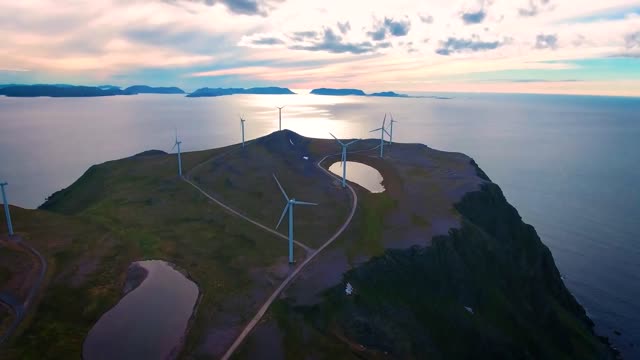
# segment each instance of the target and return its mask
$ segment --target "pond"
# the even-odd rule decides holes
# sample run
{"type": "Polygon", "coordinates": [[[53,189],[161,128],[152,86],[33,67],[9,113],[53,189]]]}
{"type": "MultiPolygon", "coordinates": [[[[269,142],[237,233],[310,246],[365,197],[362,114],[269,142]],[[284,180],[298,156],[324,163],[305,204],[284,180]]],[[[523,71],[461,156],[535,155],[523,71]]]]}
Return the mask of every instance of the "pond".
{"type": "MultiPolygon", "coordinates": [[[[379,171],[372,167],[359,162],[347,161],[346,164],[346,176],[347,180],[358,184],[373,193],[385,192],[385,188],[382,184],[383,178],[379,171]]],[[[342,166],[342,162],[337,162],[332,164],[329,168],[330,171],[342,178],[343,171],[342,166]]]]}
{"type": "Polygon", "coordinates": [[[117,305],[102,316],[88,334],[83,345],[83,358],[87,360],[106,359],[167,359],[176,358],[181,348],[187,327],[199,294],[197,285],[167,262],[156,260],[133,262],[127,277],[126,294],[117,305]],[[138,286],[128,292],[127,288],[132,288],[131,282],[141,282],[138,286]]]}

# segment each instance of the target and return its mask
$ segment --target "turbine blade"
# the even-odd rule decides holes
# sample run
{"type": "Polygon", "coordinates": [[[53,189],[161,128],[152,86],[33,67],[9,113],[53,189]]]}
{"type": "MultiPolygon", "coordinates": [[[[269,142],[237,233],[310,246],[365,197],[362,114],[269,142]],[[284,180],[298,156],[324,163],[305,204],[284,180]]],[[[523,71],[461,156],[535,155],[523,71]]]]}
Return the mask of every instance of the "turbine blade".
{"type": "Polygon", "coordinates": [[[343,145],[345,144],[341,141],[331,133],[330,134],[336,141],[342,145],[343,145]]]}
{"type": "Polygon", "coordinates": [[[387,135],[391,136],[389,132],[385,129],[384,128],[382,129],[387,135]]]}
{"type": "Polygon", "coordinates": [[[288,202],[284,209],[280,218],[276,226],[276,230],[278,228],[282,221],[290,205],[288,202]]]}
{"type": "Polygon", "coordinates": [[[361,140],[362,139],[358,139],[354,140],[346,144],[345,146],[348,146],[352,144],[361,140]]]}
{"type": "Polygon", "coordinates": [[[294,203],[296,205],[318,205],[317,203],[313,203],[300,201],[295,200],[294,203]]]}
{"type": "Polygon", "coordinates": [[[373,132],[381,130],[383,128],[379,128],[375,129],[370,131],[371,132],[373,132]]]}
{"type": "Polygon", "coordinates": [[[275,174],[272,174],[278,186],[286,200],[289,201],[289,199],[286,193],[276,177],[275,174]]]}
{"type": "Polygon", "coordinates": [[[170,149],[172,150],[177,146],[177,142],[175,144],[174,142],[174,146],[170,149]]]}

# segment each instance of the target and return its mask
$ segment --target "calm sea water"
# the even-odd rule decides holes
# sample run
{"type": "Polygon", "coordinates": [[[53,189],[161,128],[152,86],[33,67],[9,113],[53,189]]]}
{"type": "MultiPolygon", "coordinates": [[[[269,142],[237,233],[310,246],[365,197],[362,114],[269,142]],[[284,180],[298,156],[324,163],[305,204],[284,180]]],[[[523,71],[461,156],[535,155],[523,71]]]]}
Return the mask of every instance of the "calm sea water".
{"type": "Polygon", "coordinates": [[[369,137],[368,130],[379,127],[384,112],[391,112],[398,122],[394,128],[394,139],[403,142],[420,142],[438,149],[463,152],[473,157],[492,179],[502,187],[508,200],[517,208],[525,221],[535,226],[544,243],[550,247],[566,283],[597,324],[597,331],[611,339],[627,358],[640,358],[640,190],[640,98],[579,97],[572,96],[471,94],[449,94],[454,99],[398,99],[296,95],[243,95],[213,98],[189,98],[171,95],[141,95],[126,97],[87,98],[0,98],[0,178],[8,181],[10,202],[25,207],[36,207],[50,194],[72,183],[92,164],[127,156],[149,149],[169,150],[173,144],[173,130],[176,126],[185,151],[223,146],[241,141],[238,114],[245,114],[248,140],[278,130],[276,106],[288,105],[283,111],[283,126],[306,136],[329,138],[329,131],[339,137],[369,137]]]}

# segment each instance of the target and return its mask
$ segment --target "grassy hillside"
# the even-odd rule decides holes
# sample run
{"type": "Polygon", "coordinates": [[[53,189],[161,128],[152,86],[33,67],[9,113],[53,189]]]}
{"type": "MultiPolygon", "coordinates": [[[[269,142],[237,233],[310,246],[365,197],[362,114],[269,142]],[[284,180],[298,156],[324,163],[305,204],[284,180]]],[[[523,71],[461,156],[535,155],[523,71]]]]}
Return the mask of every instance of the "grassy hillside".
{"type": "MultiPolygon", "coordinates": [[[[351,153],[348,158],[376,167],[383,175],[386,192],[374,195],[354,184],[359,197],[355,218],[343,235],[306,268],[272,308],[237,353],[236,358],[276,358],[299,359],[311,353],[314,358],[507,358],[594,359],[610,357],[608,349],[592,333],[590,320],[563,285],[550,253],[531,226],[524,224],[515,209],[509,205],[499,189],[466,155],[436,151],[419,144],[392,144],[380,160],[375,150],[351,153]],[[344,295],[345,282],[354,284],[355,296],[344,295]]],[[[52,195],[38,211],[11,207],[18,235],[41,251],[50,263],[41,297],[9,345],[0,351],[1,359],[79,358],[84,337],[96,321],[121,298],[127,269],[132,261],[161,258],[185,270],[199,286],[202,296],[182,353],[182,358],[217,358],[224,352],[256,310],[291,270],[287,262],[287,241],[225,212],[177,176],[177,156],[153,152],[93,166],[71,186],[52,195]]],[[[350,209],[349,194],[315,165],[318,160],[339,150],[334,141],[304,138],[288,130],[258,139],[242,150],[239,146],[183,154],[184,173],[207,192],[267,226],[274,226],[285,203],[271,175],[275,171],[290,196],[321,205],[296,209],[296,240],[318,248],[344,221],[350,209]]],[[[17,282],[24,261],[0,262],[0,291],[17,282]]],[[[362,151],[377,145],[377,140],[357,142],[351,151],[362,151]]],[[[306,254],[296,246],[296,259],[300,262],[306,254]]],[[[339,158],[333,155],[322,166],[327,167],[339,158]]],[[[8,316],[0,310],[0,324],[8,316]]],[[[280,230],[286,235],[287,219],[280,230]]]]}
{"type": "MultiPolygon", "coordinates": [[[[196,351],[213,327],[233,327],[241,325],[274,286],[280,273],[274,274],[274,267],[286,263],[286,242],[224,212],[178,177],[175,155],[153,155],[128,158],[93,166],[73,185],[55,194],[37,211],[12,208],[16,231],[37,248],[43,250],[51,266],[44,296],[35,315],[3,356],[16,359],[79,358],[83,337],[99,317],[119,300],[128,265],[134,261],[148,259],[165,259],[186,270],[200,287],[202,301],[187,343],[187,353],[196,351]],[[226,320],[219,322],[221,312],[228,315],[226,320]]],[[[185,170],[227,149],[184,154],[183,162],[185,170]]],[[[296,251],[299,260],[305,256],[303,251],[296,251]]]]}

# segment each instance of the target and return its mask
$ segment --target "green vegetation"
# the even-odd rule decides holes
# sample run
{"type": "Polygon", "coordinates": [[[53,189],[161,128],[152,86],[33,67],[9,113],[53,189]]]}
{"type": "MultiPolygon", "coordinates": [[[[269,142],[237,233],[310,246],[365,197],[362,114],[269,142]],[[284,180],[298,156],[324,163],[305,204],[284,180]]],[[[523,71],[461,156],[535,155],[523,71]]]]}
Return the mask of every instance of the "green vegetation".
{"type": "Polygon", "coordinates": [[[359,228],[351,237],[350,241],[345,243],[345,250],[350,262],[358,255],[374,256],[384,253],[384,245],[382,241],[382,233],[384,229],[386,216],[396,205],[395,201],[385,192],[380,193],[364,193],[359,195],[359,210],[353,224],[359,228]]]}
{"type": "MultiPolygon", "coordinates": [[[[49,285],[31,322],[2,357],[10,359],[79,358],[84,337],[98,318],[119,300],[127,268],[131,262],[146,259],[164,259],[183,268],[200,287],[202,299],[186,345],[187,353],[198,345],[212,320],[218,317],[223,305],[257,291],[267,293],[273,286],[255,278],[254,272],[265,274],[274,263],[285,261],[286,242],[224,212],[175,175],[175,156],[157,155],[124,159],[95,166],[69,188],[55,194],[42,207],[45,211],[12,210],[19,231],[25,236],[25,240],[44,250],[50,266],[49,285]],[[83,277],[78,269],[96,267],[83,277]]],[[[183,154],[183,165],[188,169],[214,155],[215,151],[183,154]]],[[[240,317],[246,317],[256,311],[251,306],[238,309],[240,317]]],[[[305,256],[299,250],[296,257],[305,256]]]]}

